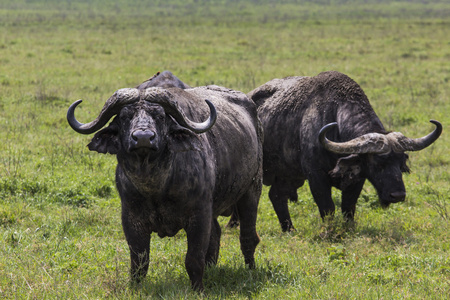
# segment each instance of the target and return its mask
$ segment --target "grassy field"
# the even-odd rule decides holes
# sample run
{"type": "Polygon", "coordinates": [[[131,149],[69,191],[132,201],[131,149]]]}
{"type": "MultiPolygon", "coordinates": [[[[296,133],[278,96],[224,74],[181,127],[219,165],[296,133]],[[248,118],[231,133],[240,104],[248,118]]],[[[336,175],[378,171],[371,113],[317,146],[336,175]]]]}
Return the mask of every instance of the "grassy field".
{"type": "MultiPolygon", "coordinates": [[[[85,1],[3,0],[0,5],[0,298],[5,299],[135,299],[139,298],[192,299],[446,299],[450,293],[450,190],[449,186],[450,62],[450,3],[446,1],[266,1],[238,0],[85,1]],[[161,70],[169,70],[191,86],[216,84],[247,92],[272,79],[293,75],[312,76],[326,70],[337,70],[350,76],[361,85],[388,130],[399,131],[410,137],[424,136],[434,128],[429,119],[440,120],[445,128],[441,138],[428,149],[410,154],[411,173],[403,178],[408,192],[406,202],[382,209],[372,186],[367,183],[359,200],[355,228],[346,230],[339,212],[333,221],[323,224],[307,186],[298,190],[300,202],[289,205],[297,232],[286,234],[281,232],[265,188],[261,197],[257,228],[262,240],[256,251],[257,270],[246,270],[239,248],[238,231],[224,228],[219,263],[205,272],[205,294],[198,295],[191,291],[184,265],[186,239],[184,231],[172,238],[161,239],[153,235],[149,275],[141,287],[129,286],[129,253],[120,224],[120,201],[114,186],[115,157],[89,152],[86,146],[90,137],[77,134],[67,125],[66,112],[70,103],[82,98],[84,104],[77,110],[77,118],[85,123],[97,115],[106,99],[119,88],[132,87],[161,70]]],[[[339,191],[333,192],[339,206],[339,191]]]]}

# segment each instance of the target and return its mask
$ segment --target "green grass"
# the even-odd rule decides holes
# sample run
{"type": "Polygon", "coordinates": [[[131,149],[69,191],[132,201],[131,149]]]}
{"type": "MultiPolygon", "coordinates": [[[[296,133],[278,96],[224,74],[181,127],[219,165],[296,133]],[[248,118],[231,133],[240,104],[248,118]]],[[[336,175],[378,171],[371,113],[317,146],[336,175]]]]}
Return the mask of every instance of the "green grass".
{"type": "MultiPolygon", "coordinates": [[[[0,3],[0,170],[0,297],[7,299],[152,298],[173,299],[289,299],[445,299],[450,292],[449,178],[450,46],[450,6],[447,1],[271,1],[124,1],[7,1],[0,3]],[[86,122],[94,118],[107,98],[120,87],[132,87],[161,70],[169,70],[191,86],[216,84],[247,92],[272,79],[293,75],[312,76],[326,70],[338,70],[355,79],[365,91],[378,115],[389,130],[400,131],[410,137],[422,136],[433,130],[429,118],[443,122],[444,133],[432,147],[410,155],[412,173],[404,177],[408,201],[383,209],[379,206],[374,188],[367,183],[357,205],[356,227],[347,229],[339,212],[333,221],[322,222],[307,186],[298,190],[300,201],[289,206],[297,231],[288,235],[281,232],[265,188],[260,203],[257,228],[262,240],[256,251],[257,270],[245,269],[239,247],[237,230],[224,229],[218,266],[206,270],[204,296],[191,291],[184,265],[186,239],[183,231],[172,238],[161,239],[154,235],[151,244],[151,264],[147,279],[138,288],[129,285],[129,254],[120,223],[120,201],[114,186],[115,157],[87,151],[89,137],[77,134],[67,126],[66,111],[71,103],[81,98],[85,101],[77,113],[78,120],[86,122]]],[[[334,190],[334,199],[338,205],[340,192],[334,190]]],[[[222,218],[219,222],[224,226],[228,219],[222,218]]]]}

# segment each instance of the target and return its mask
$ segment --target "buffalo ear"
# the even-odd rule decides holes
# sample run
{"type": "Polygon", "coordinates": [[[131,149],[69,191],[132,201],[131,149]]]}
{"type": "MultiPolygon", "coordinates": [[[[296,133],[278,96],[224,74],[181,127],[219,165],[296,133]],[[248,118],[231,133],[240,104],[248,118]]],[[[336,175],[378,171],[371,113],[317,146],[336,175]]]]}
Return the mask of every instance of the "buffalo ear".
{"type": "Polygon", "coordinates": [[[190,130],[183,127],[177,124],[173,124],[170,129],[169,136],[168,147],[170,151],[175,153],[179,152],[196,151],[201,151],[202,148],[200,139],[197,134],[196,134],[190,130]]]}
{"type": "Polygon", "coordinates": [[[265,101],[268,98],[272,96],[278,90],[277,87],[278,86],[274,86],[267,84],[264,85],[256,89],[248,94],[247,95],[258,107],[262,105],[265,101]]]}
{"type": "Polygon", "coordinates": [[[402,161],[400,168],[401,172],[408,173],[410,173],[410,169],[407,163],[408,159],[409,159],[409,155],[405,153],[404,154],[404,159],[402,161]]]}
{"type": "Polygon", "coordinates": [[[89,151],[96,151],[100,153],[104,153],[117,154],[120,149],[119,127],[115,119],[109,124],[109,126],[97,132],[94,136],[91,141],[88,145],[89,151]]]}
{"type": "Polygon", "coordinates": [[[361,160],[358,154],[352,154],[345,157],[339,158],[334,169],[329,172],[330,176],[335,179],[340,179],[340,184],[341,190],[358,180],[362,179],[362,171],[361,160]]]}

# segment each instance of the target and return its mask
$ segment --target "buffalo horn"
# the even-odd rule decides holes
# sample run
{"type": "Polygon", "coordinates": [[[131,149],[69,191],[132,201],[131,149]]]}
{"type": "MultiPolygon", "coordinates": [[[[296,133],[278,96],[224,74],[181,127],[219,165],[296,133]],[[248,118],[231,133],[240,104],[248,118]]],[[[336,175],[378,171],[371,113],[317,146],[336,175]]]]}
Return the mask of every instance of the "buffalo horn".
{"type": "Polygon", "coordinates": [[[75,108],[83,101],[81,100],[75,101],[69,108],[67,114],[67,119],[70,126],[77,132],[83,134],[90,134],[95,132],[103,127],[114,115],[118,114],[123,106],[129,104],[133,103],[139,100],[139,92],[137,89],[127,88],[125,89],[121,89],[115,92],[106,102],[102,110],[96,119],[91,122],[84,124],[77,121],[74,114],[75,108]]]}
{"type": "Polygon", "coordinates": [[[399,137],[393,140],[393,144],[392,147],[393,151],[397,152],[410,151],[419,151],[431,145],[435,141],[437,140],[442,132],[442,124],[434,119],[429,121],[437,126],[434,131],[423,137],[415,139],[411,139],[406,137],[400,133],[390,133],[395,134],[399,137]]]}
{"type": "Polygon", "coordinates": [[[391,151],[397,152],[412,151],[419,151],[431,145],[440,135],[442,131],[442,125],[437,121],[431,120],[429,121],[437,126],[434,131],[426,136],[421,138],[413,139],[408,138],[399,132],[392,132],[387,134],[373,133],[369,133],[346,142],[339,143],[330,141],[326,137],[326,133],[338,125],[334,122],[324,126],[319,133],[319,142],[329,151],[340,154],[349,154],[368,153],[379,154],[388,153],[391,151]]]}
{"type": "Polygon", "coordinates": [[[205,100],[210,110],[210,114],[207,120],[200,123],[194,122],[188,119],[180,108],[177,102],[173,100],[174,96],[168,91],[155,87],[157,88],[149,88],[144,91],[143,99],[149,102],[157,104],[162,106],[166,113],[170,115],[182,126],[191,130],[195,133],[199,134],[207,131],[215,124],[217,117],[217,113],[215,107],[209,100],[205,100]]]}

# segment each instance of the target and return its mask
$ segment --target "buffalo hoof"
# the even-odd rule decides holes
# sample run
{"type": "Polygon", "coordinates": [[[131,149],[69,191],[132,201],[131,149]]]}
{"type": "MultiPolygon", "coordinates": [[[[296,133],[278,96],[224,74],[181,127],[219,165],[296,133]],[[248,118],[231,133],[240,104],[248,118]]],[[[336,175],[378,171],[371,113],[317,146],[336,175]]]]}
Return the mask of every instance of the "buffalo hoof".
{"type": "Polygon", "coordinates": [[[285,232],[292,232],[296,231],[296,230],[293,225],[291,221],[290,220],[286,220],[286,221],[281,223],[282,231],[285,232]]]}
{"type": "Polygon", "coordinates": [[[232,219],[227,223],[226,228],[237,228],[239,225],[239,221],[235,220],[232,220],[232,219]]]}

